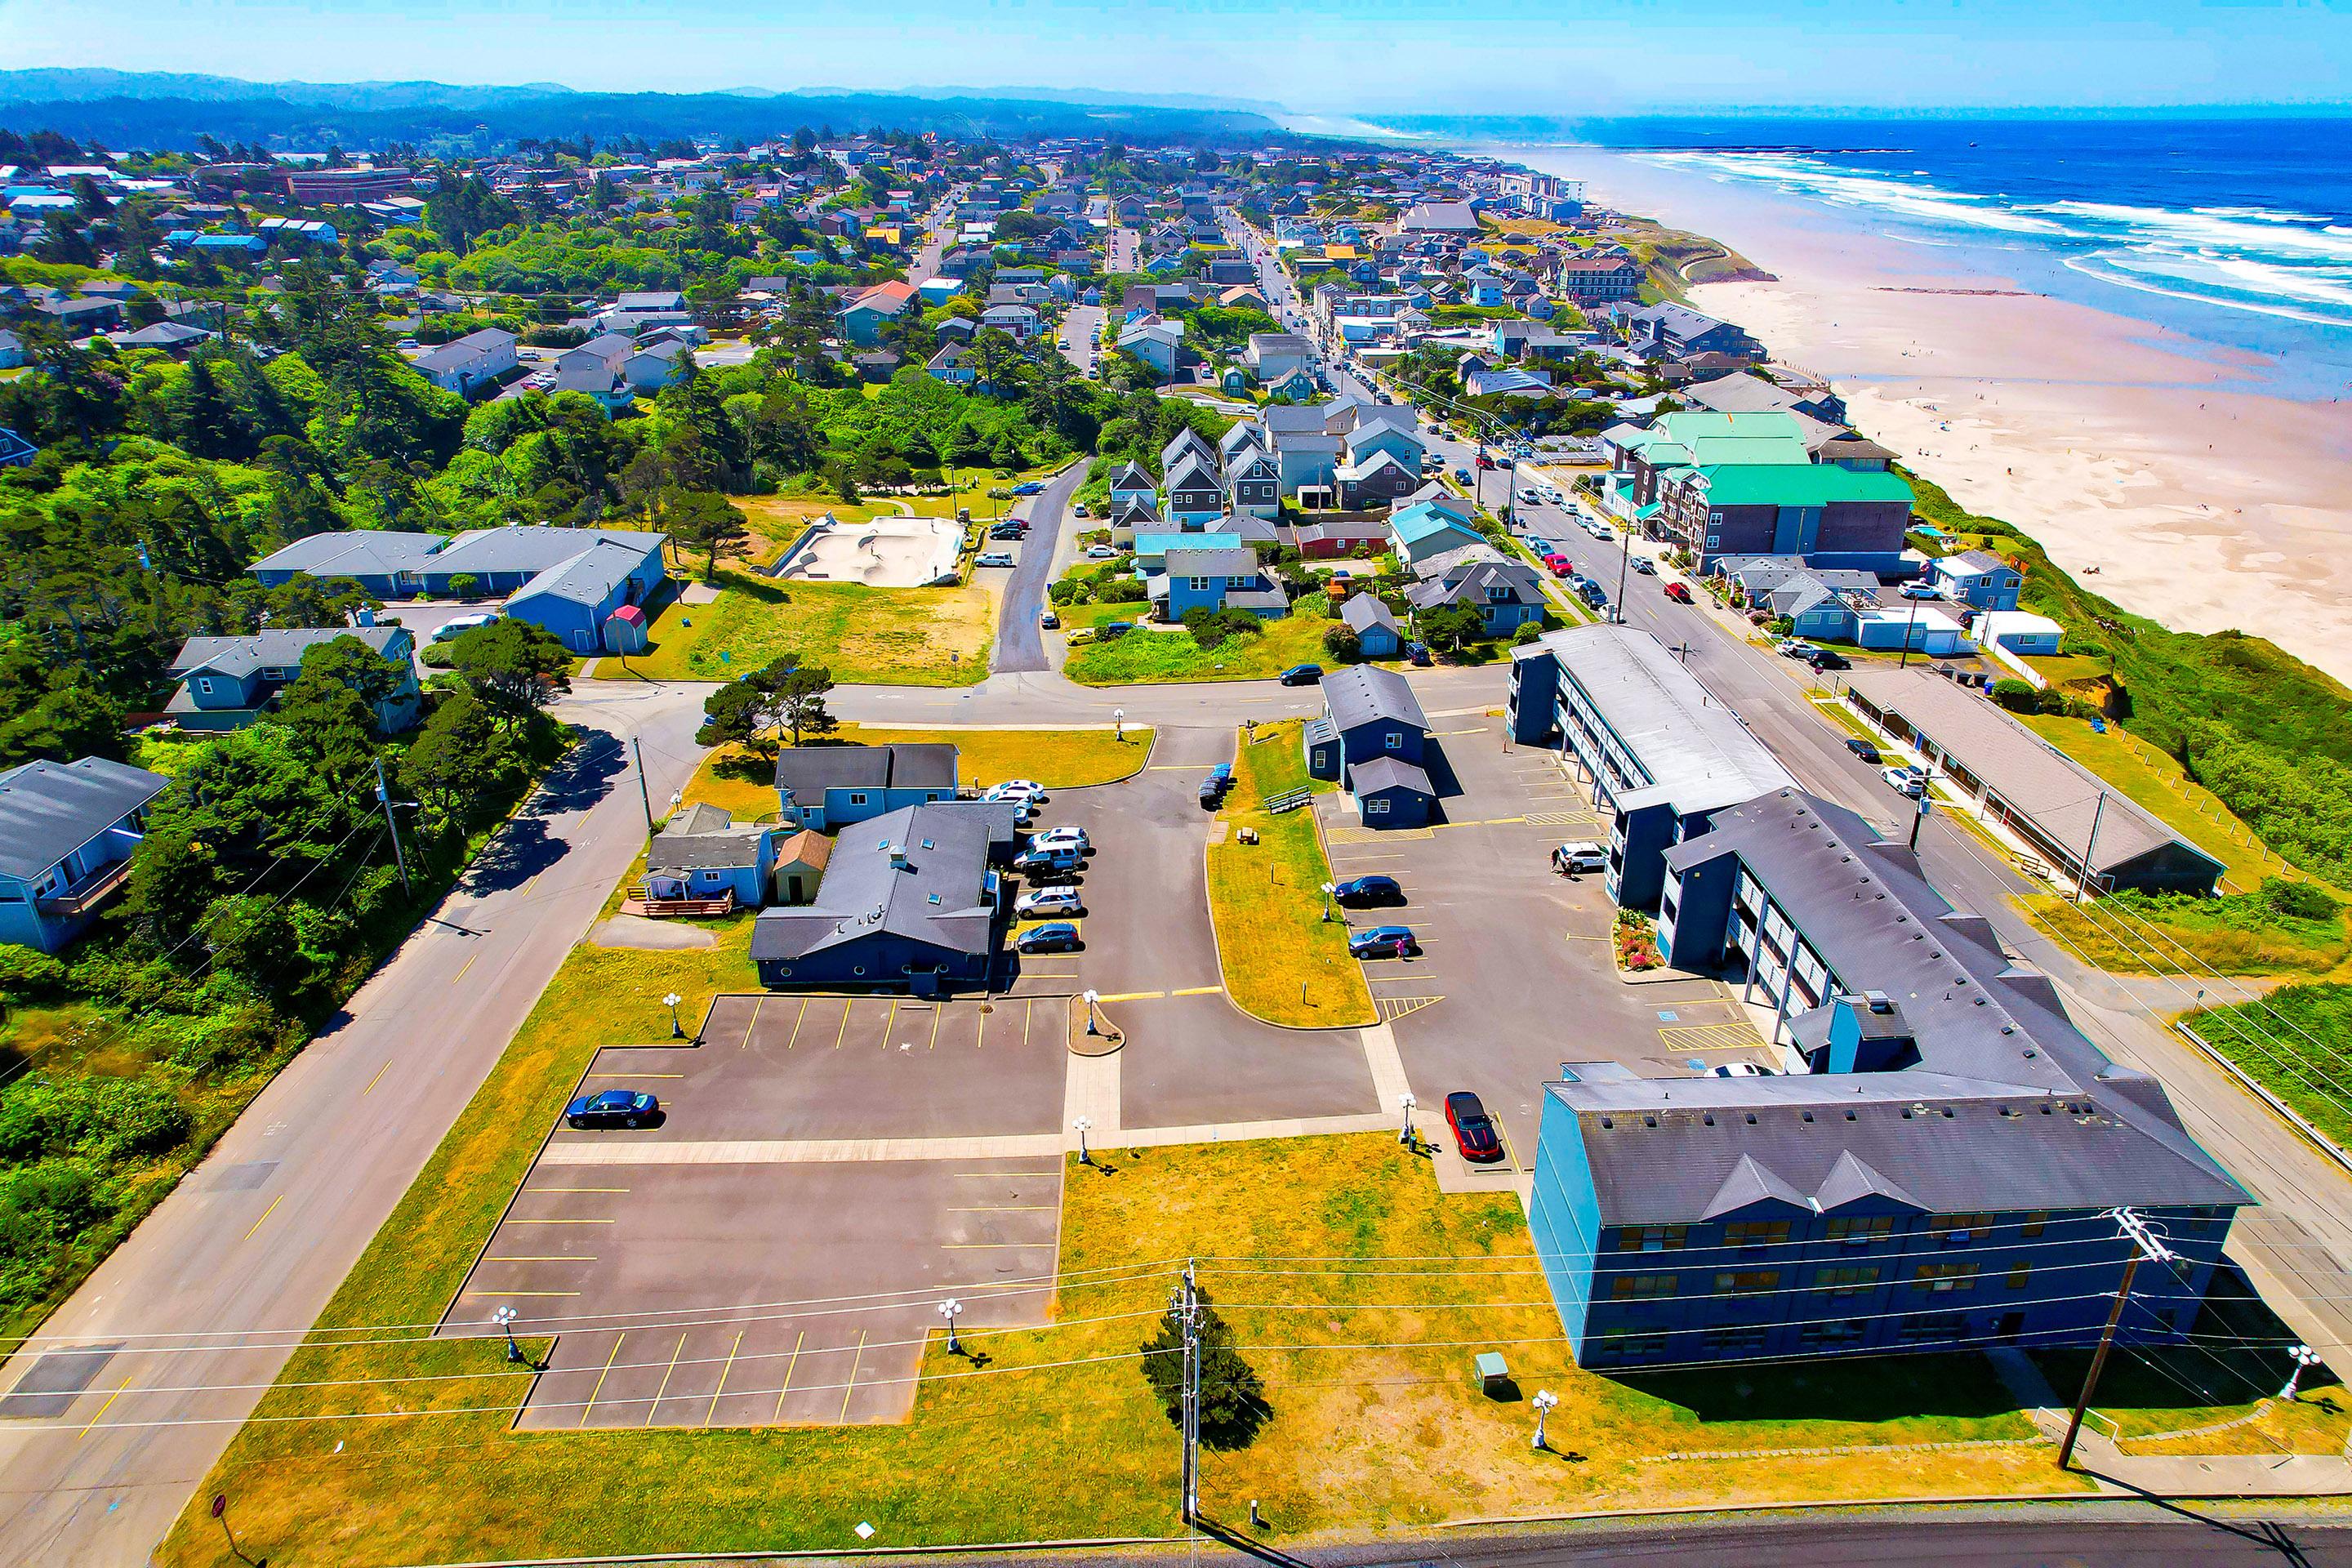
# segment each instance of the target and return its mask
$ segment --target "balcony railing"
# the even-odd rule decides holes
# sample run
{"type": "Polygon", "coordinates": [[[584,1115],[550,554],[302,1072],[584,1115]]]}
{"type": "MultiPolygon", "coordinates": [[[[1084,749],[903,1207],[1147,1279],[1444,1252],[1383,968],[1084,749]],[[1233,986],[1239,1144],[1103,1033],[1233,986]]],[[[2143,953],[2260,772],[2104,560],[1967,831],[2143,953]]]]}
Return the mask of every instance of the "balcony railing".
{"type": "Polygon", "coordinates": [[[71,917],[88,913],[121,889],[131,875],[132,861],[126,859],[101,868],[56,895],[36,899],[37,907],[43,912],[71,917]]]}

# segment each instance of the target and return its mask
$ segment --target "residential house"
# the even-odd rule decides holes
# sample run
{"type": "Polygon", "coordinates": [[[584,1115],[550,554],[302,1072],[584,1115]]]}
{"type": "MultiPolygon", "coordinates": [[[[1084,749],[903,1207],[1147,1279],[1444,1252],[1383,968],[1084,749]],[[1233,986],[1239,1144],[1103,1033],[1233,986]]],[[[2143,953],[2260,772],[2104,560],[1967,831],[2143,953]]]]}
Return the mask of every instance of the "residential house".
{"type": "Polygon", "coordinates": [[[1760,361],[1765,357],[1761,346],[1741,329],[1680,304],[1667,302],[1618,312],[1617,318],[1625,331],[1629,348],[1646,358],[1686,360],[1698,353],[1723,353],[1742,361],[1760,361]]]}
{"type": "Polygon", "coordinates": [[[982,311],[981,321],[982,328],[1003,331],[1018,342],[1025,342],[1043,331],[1043,321],[1037,310],[1031,306],[1021,304],[1002,304],[989,307],[982,311]]]}
{"type": "Polygon", "coordinates": [[[787,747],[779,752],[773,775],[785,824],[830,832],[912,805],[952,800],[956,797],[958,750],[950,743],[895,743],[880,745],[787,747]]]}
{"type": "Polygon", "coordinates": [[[1540,624],[1546,612],[1545,597],[1536,568],[1520,560],[1508,557],[1482,542],[1418,562],[1412,568],[1419,580],[1406,589],[1406,601],[1417,614],[1464,607],[1476,610],[1486,636],[1507,637],[1523,625],[1540,624]]]}
{"type": "Polygon", "coordinates": [[[1392,550],[1408,566],[1466,546],[1485,543],[1484,535],[1452,510],[1426,500],[1394,510],[1387,521],[1392,550]]]}
{"type": "Polygon", "coordinates": [[[250,565],[247,570],[265,587],[278,587],[299,575],[320,581],[352,580],[380,599],[408,597],[425,592],[424,565],[446,542],[441,536],[420,532],[370,529],[323,532],[299,539],[250,565]]]}
{"type": "MultiPolygon", "coordinates": [[[[597,536],[580,540],[576,552],[540,570],[511,593],[501,611],[507,618],[527,622],[552,633],[572,652],[635,652],[643,650],[645,623],[624,616],[612,625],[616,610],[646,606],[667,580],[665,554],[667,536],[641,532],[613,535],[603,531],[561,531],[597,536]]],[[[471,534],[463,536],[444,555],[466,551],[471,534]]]]}
{"type": "Polygon", "coordinates": [[[1246,443],[1239,458],[1229,457],[1224,466],[1225,510],[1234,517],[1248,516],[1271,523],[1278,517],[1281,496],[1279,460],[1272,453],[1253,443],[1246,443]]]}
{"type": "Polygon", "coordinates": [[[178,686],[163,710],[182,730],[234,731],[260,721],[274,708],[280,689],[299,678],[307,653],[349,637],[365,647],[389,666],[394,689],[373,706],[373,720],[379,732],[393,733],[408,728],[419,715],[422,699],[413,662],[415,645],[412,634],[397,626],[271,629],[247,635],[195,637],[185,640],[167,666],[164,676],[178,686]]]}
{"type": "Polygon", "coordinates": [[[1926,581],[1941,591],[1948,599],[1986,611],[2012,611],[2017,609],[2023,581],[2019,568],[1983,550],[1970,550],[1929,560],[1926,581]]]}
{"type": "Polygon", "coordinates": [[[1341,607],[1339,618],[1357,637],[1361,656],[1368,659],[1394,658],[1403,652],[1404,632],[1387,605],[1375,595],[1360,591],[1349,597],[1341,607]]]}
{"type": "Polygon", "coordinates": [[[754,924],[750,949],[762,984],[772,989],[841,988],[901,991],[924,997],[990,984],[1007,911],[1001,881],[991,863],[998,845],[1011,846],[1013,805],[941,800],[899,807],[845,826],[836,839],[811,903],[763,909],[754,924]]]}
{"type": "Polygon", "coordinates": [[[68,763],[37,759],[0,772],[0,942],[56,954],[72,943],[88,927],[99,907],[128,880],[133,854],[143,837],[148,805],[170,785],[164,776],[106,759],[86,758],[68,763]]]}
{"type": "Polygon", "coordinates": [[[1306,559],[1324,559],[1376,554],[1388,548],[1389,528],[1385,520],[1332,518],[1297,526],[1290,531],[1290,542],[1306,559]]]}
{"type": "Polygon", "coordinates": [[[842,335],[853,344],[870,347],[879,343],[883,324],[898,320],[913,303],[915,286],[902,281],[891,281],[871,286],[855,294],[840,308],[837,318],[842,335]]]}
{"type": "Polygon", "coordinates": [[[737,826],[730,813],[709,804],[697,804],[674,816],[651,840],[647,853],[645,902],[650,905],[665,902],[723,900],[730,907],[759,907],[769,902],[775,859],[775,829],[757,825],[737,826]]]}
{"type": "Polygon", "coordinates": [[[1180,623],[1192,610],[1241,609],[1268,620],[1287,615],[1289,600],[1281,586],[1260,568],[1255,551],[1244,545],[1203,547],[1196,541],[1208,536],[1192,536],[1181,546],[1166,546],[1161,553],[1162,572],[1147,575],[1146,583],[1156,619],[1180,623]]]}
{"type": "Polygon", "coordinates": [[[1356,796],[1360,819],[1366,827],[1412,827],[1423,826],[1436,808],[1436,790],[1424,768],[1429,724],[1405,677],[1373,665],[1356,665],[1326,676],[1321,687],[1327,711],[1307,726],[1302,740],[1310,776],[1335,780],[1356,796]]]}
{"type": "Polygon", "coordinates": [[[1150,317],[1123,327],[1115,339],[1116,350],[1134,355],[1163,377],[1172,377],[1184,361],[1183,322],[1150,317]]]}
{"type": "Polygon", "coordinates": [[[635,351],[635,340],[620,332],[604,332],[557,355],[554,391],[577,393],[593,397],[610,413],[628,405],[634,399],[634,390],[624,375],[624,369],[635,351]]]}
{"type": "Polygon", "coordinates": [[[468,397],[518,369],[516,334],[496,328],[483,328],[424,353],[413,362],[415,369],[436,386],[468,397]]]}
{"type": "Polygon", "coordinates": [[[1637,300],[1643,276],[1642,267],[1628,256],[1573,257],[1561,260],[1554,275],[1555,285],[1563,297],[1580,305],[1602,305],[1620,300],[1637,300]]]}
{"type": "Polygon", "coordinates": [[[951,385],[966,386],[977,384],[978,372],[971,351],[961,343],[950,342],[943,346],[927,362],[926,370],[933,378],[951,385]]]}
{"type": "Polygon", "coordinates": [[[1311,370],[1317,357],[1310,340],[1291,332],[1251,333],[1242,358],[1257,381],[1271,384],[1301,370],[1311,370]]]}
{"type": "Polygon", "coordinates": [[[1181,438],[1171,443],[1163,463],[1162,510],[1166,518],[1184,528],[1202,528],[1224,513],[1224,485],[1215,449],[1188,430],[1182,434],[1192,438],[1189,447],[1181,438]]]}

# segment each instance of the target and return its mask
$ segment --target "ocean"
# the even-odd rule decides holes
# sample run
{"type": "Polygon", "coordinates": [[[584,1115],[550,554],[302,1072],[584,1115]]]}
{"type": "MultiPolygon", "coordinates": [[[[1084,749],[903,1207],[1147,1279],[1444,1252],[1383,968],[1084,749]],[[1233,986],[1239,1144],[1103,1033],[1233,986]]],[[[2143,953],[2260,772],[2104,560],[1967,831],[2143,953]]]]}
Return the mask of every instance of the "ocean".
{"type": "Polygon", "coordinates": [[[1478,130],[1476,121],[1414,122],[1414,138],[1601,147],[1643,163],[1784,195],[1814,208],[1818,216],[1916,245],[1949,249],[1952,269],[2008,275],[2020,286],[2146,321],[2222,354],[2262,356],[2274,390],[2306,398],[2334,398],[2352,390],[2352,118],[1807,119],[1744,117],[1526,121],[1478,130]]]}

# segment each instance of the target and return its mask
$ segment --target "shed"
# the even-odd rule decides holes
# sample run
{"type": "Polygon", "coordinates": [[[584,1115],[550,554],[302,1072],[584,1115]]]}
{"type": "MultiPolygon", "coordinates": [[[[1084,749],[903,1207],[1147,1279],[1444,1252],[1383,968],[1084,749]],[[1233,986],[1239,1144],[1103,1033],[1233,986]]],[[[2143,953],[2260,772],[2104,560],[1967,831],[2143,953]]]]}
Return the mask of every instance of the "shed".
{"type": "Polygon", "coordinates": [[[647,618],[641,605],[627,603],[615,608],[605,617],[603,627],[603,643],[608,652],[624,655],[644,653],[648,647],[647,618]]]}
{"type": "Polygon", "coordinates": [[[1426,825],[1433,812],[1437,795],[1429,774],[1421,766],[1394,756],[1382,755],[1350,766],[1348,783],[1354,795],[1362,826],[1378,828],[1418,827],[1426,825]]]}
{"type": "Polygon", "coordinates": [[[799,905],[814,900],[835,841],[811,829],[802,829],[776,845],[774,874],[776,900],[779,903],[799,905]]]}

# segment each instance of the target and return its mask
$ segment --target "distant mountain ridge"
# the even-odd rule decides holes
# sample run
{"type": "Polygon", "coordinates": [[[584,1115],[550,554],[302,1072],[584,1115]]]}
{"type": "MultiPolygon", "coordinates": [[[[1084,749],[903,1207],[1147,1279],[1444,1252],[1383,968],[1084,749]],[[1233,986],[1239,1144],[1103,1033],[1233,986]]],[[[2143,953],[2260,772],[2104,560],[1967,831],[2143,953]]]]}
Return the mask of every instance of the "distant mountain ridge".
{"type": "Polygon", "coordinates": [[[550,82],[475,88],[434,82],[262,83],[210,75],[128,72],[96,68],[0,70],[0,124],[20,132],[47,129],[110,147],[192,146],[201,135],[283,146],[361,148],[457,136],[508,141],[522,137],[763,138],[805,124],[858,131],[877,126],[983,137],[1099,133],[1108,130],[1180,140],[1265,135],[1280,129],[1265,113],[1202,101],[1171,104],[1046,91],[1034,99],[990,93],[868,92],[836,89],[772,93],[761,89],[696,94],[584,92],[550,82]]]}

